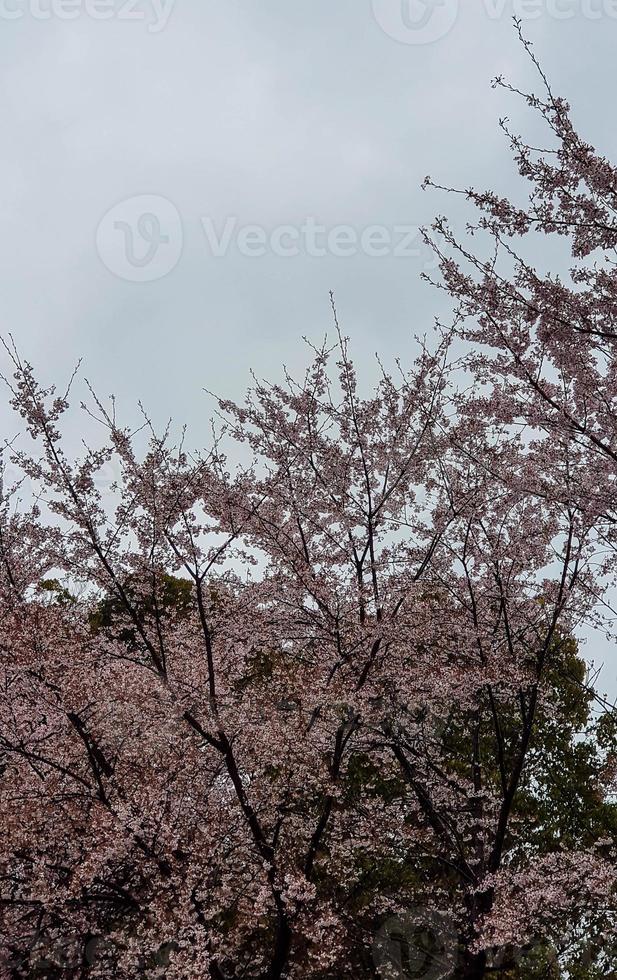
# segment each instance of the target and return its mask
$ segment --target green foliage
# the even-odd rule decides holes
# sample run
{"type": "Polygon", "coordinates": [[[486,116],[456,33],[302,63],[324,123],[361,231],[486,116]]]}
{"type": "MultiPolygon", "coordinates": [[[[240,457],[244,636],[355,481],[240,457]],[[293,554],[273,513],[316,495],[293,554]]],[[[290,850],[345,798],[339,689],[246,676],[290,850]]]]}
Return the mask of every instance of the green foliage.
{"type": "MultiPolygon", "coordinates": [[[[156,576],[149,591],[144,592],[143,587],[132,577],[122,584],[123,592],[141,624],[157,619],[164,620],[172,616],[181,617],[187,616],[194,602],[191,582],[166,573],[156,576]]],[[[104,597],[90,616],[90,627],[94,633],[104,630],[110,631],[115,638],[133,648],[137,645],[137,628],[119,593],[104,597]]]]}
{"type": "Polygon", "coordinates": [[[40,592],[45,594],[49,597],[50,601],[57,605],[66,606],[74,603],[75,599],[69,591],[56,579],[44,579],[39,584],[39,588],[40,592]]]}
{"type": "MultiPolygon", "coordinates": [[[[511,831],[505,842],[507,863],[523,863],[533,854],[540,856],[565,850],[597,849],[597,841],[606,840],[608,849],[617,838],[617,805],[608,797],[608,787],[617,753],[617,721],[613,714],[594,715],[595,695],[586,682],[587,669],[573,637],[559,637],[549,652],[527,761],[513,808],[511,831]]],[[[578,935],[575,924],[565,922],[558,946],[544,940],[531,943],[526,950],[499,951],[495,975],[510,980],[597,980],[601,977],[616,976],[617,958],[601,935],[602,924],[591,915],[578,935]]],[[[355,915],[368,906],[372,896],[391,894],[413,909],[427,890],[455,896],[459,883],[456,871],[429,855],[410,848],[409,853],[393,858],[365,851],[357,854],[355,885],[349,894],[349,904],[355,915]]],[[[478,713],[453,712],[441,734],[433,731],[432,736],[441,740],[440,768],[454,776],[470,778],[474,730],[479,727],[479,753],[483,785],[500,795],[501,782],[492,705],[487,691],[478,713]]],[[[344,805],[360,805],[362,798],[381,798],[387,805],[399,800],[404,809],[411,790],[405,780],[380,771],[367,755],[355,754],[348,764],[344,780],[344,805]]],[[[520,747],[523,719],[519,700],[511,695],[498,698],[497,708],[503,743],[503,763],[507,774],[511,772],[520,747]]]]}

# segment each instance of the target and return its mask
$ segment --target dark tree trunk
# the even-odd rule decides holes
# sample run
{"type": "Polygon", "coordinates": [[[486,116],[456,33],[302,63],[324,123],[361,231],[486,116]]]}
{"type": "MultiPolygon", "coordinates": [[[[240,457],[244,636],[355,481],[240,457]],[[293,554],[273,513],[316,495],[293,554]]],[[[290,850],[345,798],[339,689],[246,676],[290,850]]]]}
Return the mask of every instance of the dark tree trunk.
{"type": "Polygon", "coordinates": [[[486,953],[473,954],[466,950],[461,950],[459,963],[453,975],[453,980],[483,980],[486,976],[487,960],[486,953]]]}
{"type": "Polygon", "coordinates": [[[282,976],[286,969],[288,962],[291,944],[291,931],[288,920],[283,910],[279,908],[279,917],[277,925],[273,958],[271,962],[270,969],[267,975],[267,980],[281,980],[282,976]]]}

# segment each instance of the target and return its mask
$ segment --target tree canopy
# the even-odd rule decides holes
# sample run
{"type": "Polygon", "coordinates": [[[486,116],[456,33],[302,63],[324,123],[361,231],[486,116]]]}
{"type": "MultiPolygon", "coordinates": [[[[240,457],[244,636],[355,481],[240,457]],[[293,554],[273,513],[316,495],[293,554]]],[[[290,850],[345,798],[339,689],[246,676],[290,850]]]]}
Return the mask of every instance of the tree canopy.
{"type": "Polygon", "coordinates": [[[601,624],[615,572],[617,427],[615,423],[617,171],[573,130],[567,109],[540,72],[543,95],[525,97],[546,122],[554,146],[543,152],[509,134],[516,161],[532,192],[523,207],[489,192],[465,191],[480,217],[468,240],[459,241],[442,218],[429,233],[456,315],[408,369],[399,364],[367,395],[358,379],[332,296],[333,339],[311,349],[305,376],[255,382],[242,405],[221,399],[209,448],[198,454],[146,421],[147,447],[91,392],[87,409],[100,423],[101,443],[70,459],[61,437],[72,396],[43,386],[11,343],[11,400],[28,436],[10,450],[23,479],[5,488],[0,513],[0,912],[2,977],[310,980],[452,978],[597,978],[617,974],[616,714],[596,689],[576,639],[582,624],[601,624]],[[516,250],[519,238],[560,234],[572,251],[571,281],[537,272],[516,250]],[[103,495],[98,474],[113,461],[119,475],[111,495],[103,495]],[[36,503],[18,504],[25,479],[36,503]],[[230,445],[246,463],[229,464],[230,445]]]}

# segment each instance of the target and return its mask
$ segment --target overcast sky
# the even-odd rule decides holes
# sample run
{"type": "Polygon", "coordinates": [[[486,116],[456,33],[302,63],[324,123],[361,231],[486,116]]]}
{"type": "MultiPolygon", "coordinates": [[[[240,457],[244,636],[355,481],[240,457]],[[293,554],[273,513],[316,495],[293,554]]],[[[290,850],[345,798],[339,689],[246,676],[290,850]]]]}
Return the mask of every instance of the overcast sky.
{"type": "Polygon", "coordinates": [[[328,292],[334,290],[344,331],[352,337],[355,360],[372,374],[372,354],[411,356],[413,334],[428,330],[446,300],[419,279],[430,256],[419,249],[414,229],[449,208],[455,224],[463,220],[451,201],[419,187],[427,173],[445,183],[516,189],[519,185],[497,122],[508,114],[515,129],[534,134],[534,121],[517,100],[489,86],[494,75],[505,74],[520,88],[536,85],[533,70],[516,39],[510,18],[518,13],[557,92],[570,99],[581,132],[610,157],[617,158],[617,137],[613,109],[616,76],[617,0],[258,0],[0,0],[0,156],[2,332],[12,331],[21,350],[49,379],[64,380],[77,356],[84,356],[86,373],[103,395],[114,390],[126,418],[134,417],[137,398],[142,398],[158,422],[170,415],[189,423],[194,443],[201,443],[209,405],[202,388],[239,398],[251,368],[273,378],[283,361],[292,367],[303,361],[302,334],[318,340],[331,325],[328,292]]]}

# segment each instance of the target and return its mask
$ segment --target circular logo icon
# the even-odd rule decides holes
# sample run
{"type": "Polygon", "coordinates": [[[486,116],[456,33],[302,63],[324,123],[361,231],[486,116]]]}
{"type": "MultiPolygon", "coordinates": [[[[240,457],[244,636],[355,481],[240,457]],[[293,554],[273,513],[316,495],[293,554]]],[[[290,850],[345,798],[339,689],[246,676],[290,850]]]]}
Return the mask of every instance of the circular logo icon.
{"type": "Polygon", "coordinates": [[[405,918],[391,917],[384,922],[374,940],[372,954],[377,973],[381,980],[443,980],[451,975],[455,967],[458,953],[458,938],[450,917],[443,913],[424,910],[419,910],[405,918]]]}
{"type": "Polygon", "coordinates": [[[375,18],[386,34],[401,43],[420,45],[434,42],[446,36],[454,26],[458,18],[459,0],[371,0],[375,18]]]}
{"type": "Polygon", "coordinates": [[[182,219],[175,205],[165,198],[154,195],[140,195],[128,199],[116,205],[105,214],[98,226],[96,236],[97,251],[104,264],[115,275],[130,282],[150,282],[163,278],[175,268],[182,254],[183,240],[182,219]]]}

